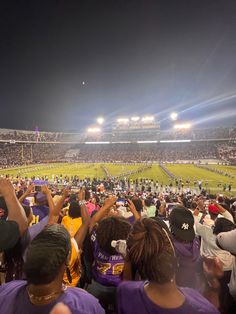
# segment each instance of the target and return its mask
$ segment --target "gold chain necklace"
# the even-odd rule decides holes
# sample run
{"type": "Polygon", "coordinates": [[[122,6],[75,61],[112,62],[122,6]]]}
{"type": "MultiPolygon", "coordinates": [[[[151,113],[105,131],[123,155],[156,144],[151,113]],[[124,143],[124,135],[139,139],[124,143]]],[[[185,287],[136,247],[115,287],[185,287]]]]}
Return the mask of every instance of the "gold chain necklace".
{"type": "Polygon", "coordinates": [[[61,294],[65,291],[67,287],[66,287],[63,283],[60,291],[57,291],[50,294],[42,296],[36,296],[33,294],[29,292],[29,287],[27,287],[27,292],[31,303],[35,305],[44,305],[49,303],[54,300],[61,294]]]}

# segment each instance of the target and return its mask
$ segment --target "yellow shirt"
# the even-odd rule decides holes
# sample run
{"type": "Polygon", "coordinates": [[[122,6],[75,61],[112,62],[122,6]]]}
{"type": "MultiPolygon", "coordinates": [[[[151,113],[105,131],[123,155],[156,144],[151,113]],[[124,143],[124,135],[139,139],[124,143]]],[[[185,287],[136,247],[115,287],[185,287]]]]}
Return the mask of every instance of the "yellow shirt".
{"type": "Polygon", "coordinates": [[[81,217],[77,218],[74,218],[74,219],[68,216],[64,216],[61,223],[67,230],[70,234],[71,237],[74,237],[76,233],[82,224],[82,219],[81,217]]]}
{"type": "Polygon", "coordinates": [[[72,247],[70,259],[68,267],[72,278],[72,282],[70,284],[69,282],[66,271],[65,271],[64,275],[63,280],[66,285],[70,287],[75,287],[77,284],[80,278],[81,274],[81,262],[80,258],[81,256],[81,252],[78,247],[77,243],[74,238],[71,238],[71,249],[72,247]]]}

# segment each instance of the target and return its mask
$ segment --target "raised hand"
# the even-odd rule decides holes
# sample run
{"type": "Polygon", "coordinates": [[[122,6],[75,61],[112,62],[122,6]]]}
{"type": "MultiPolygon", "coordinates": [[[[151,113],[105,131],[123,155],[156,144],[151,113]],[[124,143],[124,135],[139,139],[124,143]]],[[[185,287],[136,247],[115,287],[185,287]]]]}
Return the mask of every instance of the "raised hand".
{"type": "Polygon", "coordinates": [[[33,192],[35,185],[34,183],[31,183],[28,187],[26,191],[27,195],[29,195],[33,192]]]}
{"type": "Polygon", "coordinates": [[[79,201],[85,200],[85,189],[83,188],[81,188],[78,194],[78,197],[79,201]]]}
{"type": "Polygon", "coordinates": [[[103,207],[107,209],[111,208],[115,203],[118,198],[119,197],[113,196],[111,198],[107,198],[104,203],[103,207]]]}
{"type": "Polygon", "coordinates": [[[42,193],[46,194],[47,195],[49,193],[51,193],[47,185],[43,185],[41,188],[42,193]]]}
{"type": "Polygon", "coordinates": [[[133,202],[129,199],[127,200],[128,206],[129,208],[132,213],[136,212],[136,208],[133,202]]]}
{"type": "Polygon", "coordinates": [[[15,192],[14,188],[12,184],[9,180],[4,178],[0,178],[0,195],[4,197],[10,194],[15,194],[15,192]]]}
{"type": "Polygon", "coordinates": [[[69,188],[65,188],[64,190],[63,188],[62,195],[65,199],[66,198],[69,197],[70,193],[70,189],[69,188]]]}

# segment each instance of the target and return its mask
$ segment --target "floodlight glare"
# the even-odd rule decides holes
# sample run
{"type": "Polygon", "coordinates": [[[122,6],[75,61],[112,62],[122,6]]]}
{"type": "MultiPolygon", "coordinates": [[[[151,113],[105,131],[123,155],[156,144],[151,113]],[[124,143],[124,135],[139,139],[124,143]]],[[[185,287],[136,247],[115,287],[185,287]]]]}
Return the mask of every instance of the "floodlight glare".
{"type": "Polygon", "coordinates": [[[99,128],[93,127],[95,128],[88,128],[87,132],[88,130],[88,133],[97,133],[101,132],[101,129],[99,128]]]}
{"type": "Polygon", "coordinates": [[[117,122],[120,123],[128,123],[129,121],[129,119],[127,118],[121,118],[117,119],[117,122]]]}
{"type": "Polygon", "coordinates": [[[187,124],[178,124],[174,125],[174,129],[187,129],[191,128],[191,124],[189,123],[185,123],[187,124]]]}
{"type": "Polygon", "coordinates": [[[131,116],[131,120],[134,122],[136,122],[140,120],[140,117],[136,116],[132,117],[131,116]]]}
{"type": "Polygon", "coordinates": [[[145,122],[149,122],[154,121],[154,116],[146,116],[142,118],[142,121],[145,122]]]}
{"type": "Polygon", "coordinates": [[[100,126],[101,125],[104,123],[104,118],[103,117],[99,117],[98,119],[97,117],[97,122],[100,126]]]}
{"type": "Polygon", "coordinates": [[[175,112],[173,112],[173,114],[172,112],[170,116],[171,120],[175,121],[176,119],[177,121],[178,116],[179,115],[175,112]]]}

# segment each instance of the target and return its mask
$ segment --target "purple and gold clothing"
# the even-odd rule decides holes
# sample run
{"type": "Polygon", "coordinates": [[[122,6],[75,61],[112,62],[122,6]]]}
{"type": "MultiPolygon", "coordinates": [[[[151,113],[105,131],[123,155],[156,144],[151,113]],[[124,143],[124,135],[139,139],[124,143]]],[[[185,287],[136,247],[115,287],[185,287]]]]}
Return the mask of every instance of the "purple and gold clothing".
{"type": "Polygon", "coordinates": [[[34,205],[36,206],[32,206],[33,218],[32,224],[36,224],[49,214],[49,207],[47,206],[34,205]]]}
{"type": "Polygon", "coordinates": [[[148,297],[144,289],[145,282],[141,281],[126,281],[121,284],[118,288],[117,292],[118,296],[118,314],[134,314],[132,313],[146,314],[152,313],[153,314],[173,314],[171,313],[180,314],[198,314],[202,313],[213,314],[219,314],[219,311],[207,300],[195,290],[190,288],[179,288],[179,289],[185,297],[185,301],[180,307],[176,308],[163,308],[152,302],[148,297]]]}
{"type": "Polygon", "coordinates": [[[82,313],[85,314],[105,314],[97,299],[85,291],[81,289],[77,288],[68,288],[54,301],[46,305],[38,306],[31,303],[27,292],[27,281],[16,280],[0,286],[0,313],[13,314],[48,314],[52,309],[56,303],[61,302],[68,306],[72,314],[82,313]]]}
{"type": "Polygon", "coordinates": [[[94,279],[101,284],[107,286],[118,286],[122,279],[122,275],[124,266],[124,258],[119,254],[114,255],[110,255],[102,250],[100,248],[98,242],[96,238],[96,232],[94,231],[91,236],[91,240],[93,245],[93,252],[94,262],[92,267],[92,271],[94,279]]]}

